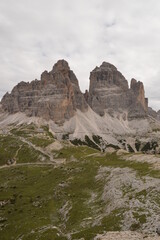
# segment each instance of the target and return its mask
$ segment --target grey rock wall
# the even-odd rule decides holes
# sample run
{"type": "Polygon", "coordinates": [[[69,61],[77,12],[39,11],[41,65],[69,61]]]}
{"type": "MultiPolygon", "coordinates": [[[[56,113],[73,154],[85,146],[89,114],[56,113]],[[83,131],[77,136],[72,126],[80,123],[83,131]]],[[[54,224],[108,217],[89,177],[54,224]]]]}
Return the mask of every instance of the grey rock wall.
{"type": "Polygon", "coordinates": [[[116,67],[109,63],[103,62],[101,66],[96,68],[91,72],[90,77],[90,85],[89,92],[85,92],[85,98],[92,109],[99,114],[103,116],[105,111],[122,111],[127,110],[129,118],[140,117],[144,117],[147,115],[148,105],[147,99],[145,98],[144,87],[142,82],[138,82],[134,79],[131,80],[131,85],[129,89],[128,82],[122,74],[118,71],[116,67]]]}

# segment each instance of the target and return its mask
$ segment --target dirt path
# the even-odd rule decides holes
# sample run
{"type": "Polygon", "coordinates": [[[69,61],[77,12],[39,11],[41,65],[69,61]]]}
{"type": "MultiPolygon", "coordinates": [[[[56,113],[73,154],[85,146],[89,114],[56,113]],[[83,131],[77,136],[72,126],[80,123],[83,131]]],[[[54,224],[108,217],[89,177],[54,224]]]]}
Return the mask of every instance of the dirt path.
{"type": "MultiPolygon", "coordinates": [[[[22,145],[20,145],[20,146],[17,150],[14,157],[16,160],[16,158],[18,155],[18,154],[22,147],[22,145]]],[[[16,164],[16,161],[15,162],[16,164]]]]}
{"type": "Polygon", "coordinates": [[[39,162],[35,163],[19,163],[8,165],[6,164],[2,166],[0,166],[0,169],[8,168],[18,166],[29,166],[30,165],[34,166],[43,165],[41,166],[46,165],[50,165],[55,166],[55,163],[49,162],[44,162],[46,163],[42,162],[39,162]]]}

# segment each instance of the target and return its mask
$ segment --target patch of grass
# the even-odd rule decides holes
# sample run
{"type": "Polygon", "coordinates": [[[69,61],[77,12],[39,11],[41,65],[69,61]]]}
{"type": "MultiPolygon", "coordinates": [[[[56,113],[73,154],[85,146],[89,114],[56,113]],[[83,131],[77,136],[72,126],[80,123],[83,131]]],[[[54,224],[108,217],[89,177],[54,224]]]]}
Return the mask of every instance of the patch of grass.
{"type": "Polygon", "coordinates": [[[41,132],[39,132],[40,130],[33,124],[28,125],[24,124],[20,125],[22,126],[14,127],[11,131],[11,133],[16,136],[19,137],[28,138],[26,139],[30,141],[37,146],[44,147],[48,145],[54,141],[54,137],[52,133],[49,131],[49,127],[48,125],[42,126],[42,131],[42,135],[40,137],[39,135],[41,132]]]}
{"type": "Polygon", "coordinates": [[[81,160],[79,159],[84,159],[86,157],[91,154],[97,153],[100,152],[95,149],[85,146],[74,146],[72,147],[66,147],[60,150],[61,151],[55,151],[54,149],[53,153],[57,153],[57,158],[63,158],[70,159],[71,156],[73,156],[78,159],[81,160]]]}
{"type": "Polygon", "coordinates": [[[136,222],[131,225],[130,230],[132,231],[136,231],[140,229],[141,229],[142,225],[146,223],[147,221],[147,215],[143,213],[144,211],[144,209],[138,208],[139,209],[135,209],[137,210],[133,212],[133,216],[136,221],[136,222]]]}
{"type": "Polygon", "coordinates": [[[33,124],[25,125],[27,124],[23,124],[17,127],[15,127],[10,131],[13,135],[21,137],[27,137],[31,135],[31,134],[35,134],[36,133],[35,129],[36,131],[36,126],[33,124]]]}
{"type": "Polygon", "coordinates": [[[28,130],[27,132],[24,130],[19,130],[16,128],[15,128],[11,130],[11,132],[13,135],[20,136],[28,136],[29,132],[28,134],[28,130]]]}
{"type": "Polygon", "coordinates": [[[25,240],[33,240],[37,239],[44,240],[67,240],[68,238],[61,235],[57,229],[56,228],[52,228],[52,226],[48,226],[48,227],[47,229],[47,225],[45,229],[45,226],[43,229],[43,227],[39,229],[38,229],[34,232],[29,233],[25,238],[25,240]]]}
{"type": "MultiPolygon", "coordinates": [[[[95,190],[102,191],[101,183],[96,183],[94,178],[97,172],[98,166],[92,162],[83,160],[78,162],[69,163],[65,166],[57,169],[46,167],[31,166],[25,167],[16,167],[3,171],[0,177],[1,186],[0,187],[1,193],[0,191],[1,200],[9,200],[9,204],[5,205],[1,214],[7,218],[7,227],[2,230],[1,235],[4,239],[8,239],[12,235],[14,240],[20,233],[26,235],[33,230],[39,229],[50,224],[57,226],[64,232],[74,229],[81,229],[80,224],[89,214],[93,213],[90,207],[87,203],[90,197],[90,192],[95,190]],[[60,227],[62,219],[58,211],[62,208],[66,201],[72,202],[72,208],[69,213],[69,218],[64,229],[60,227]],[[62,181],[68,183],[65,188],[59,185],[62,181]],[[19,218],[23,213],[23,219],[19,218]]],[[[94,150],[88,148],[84,150],[87,154],[93,152],[94,150]]],[[[64,236],[60,235],[61,237],[54,239],[65,239],[64,236]]],[[[32,235],[34,236],[38,236],[38,232],[32,235]]],[[[78,156],[79,151],[74,154],[78,156]]]]}
{"type": "Polygon", "coordinates": [[[54,139],[54,136],[50,130],[49,131],[49,126],[48,125],[44,125],[43,127],[42,125],[42,128],[51,139],[54,139]]]}
{"type": "MultiPolygon", "coordinates": [[[[0,192],[0,200],[9,200],[9,204],[5,205],[2,212],[0,212],[0,216],[4,216],[7,220],[7,226],[2,229],[1,236],[5,239],[10,239],[11,235],[14,239],[22,233],[26,236],[24,239],[31,239],[39,234],[36,229],[39,229],[50,224],[56,226],[65,234],[73,230],[78,231],[82,229],[81,222],[89,216],[96,216],[94,211],[95,207],[98,209],[100,205],[98,200],[92,204],[88,205],[88,202],[90,198],[90,193],[93,191],[101,193],[104,185],[100,182],[95,181],[95,176],[97,173],[99,166],[94,161],[86,160],[85,157],[93,153],[97,153],[97,151],[88,147],[81,146],[83,147],[73,147],[71,152],[70,148],[63,149],[63,155],[69,159],[73,155],[80,160],[76,162],[72,162],[68,161],[65,165],[60,166],[59,168],[32,166],[13,167],[0,172],[0,192]],[[70,202],[72,207],[69,212],[69,217],[66,223],[65,223],[62,216],[59,211],[68,200],[70,202]],[[27,236],[30,231],[35,231],[35,234],[27,236]],[[62,222],[64,222],[66,226],[63,228],[62,222]],[[67,184],[63,187],[62,181],[67,184]],[[19,217],[23,215],[23,219],[19,217]],[[82,157],[81,160],[78,158],[82,157]]],[[[58,232],[60,236],[54,239],[65,239],[64,235],[63,235],[58,232]]]]}
{"type": "Polygon", "coordinates": [[[53,137],[51,140],[51,138],[39,137],[34,136],[34,137],[29,138],[29,141],[35,145],[35,146],[42,147],[46,147],[50,144],[54,142],[54,141],[53,137]]]}
{"type": "Polygon", "coordinates": [[[123,209],[119,208],[121,209],[116,209],[114,210],[107,216],[103,219],[102,223],[106,225],[106,230],[109,231],[120,231],[121,229],[121,222],[123,219],[123,214],[126,210],[127,209],[123,209]]]}
{"type": "Polygon", "coordinates": [[[18,152],[17,156],[16,158],[18,163],[24,163],[37,162],[43,160],[43,161],[45,160],[49,160],[49,157],[46,155],[45,155],[27,144],[23,143],[23,144],[19,151],[18,152]]]}
{"type": "Polygon", "coordinates": [[[140,225],[146,223],[147,219],[146,221],[146,215],[144,214],[139,214],[139,212],[137,211],[135,212],[133,212],[133,214],[134,218],[138,221],[140,225]]]}
{"type": "Polygon", "coordinates": [[[136,198],[139,197],[141,197],[142,196],[146,198],[147,194],[147,190],[145,189],[137,193],[136,194],[136,198]]]}
{"type": "Polygon", "coordinates": [[[0,165],[2,165],[6,164],[9,159],[13,159],[15,156],[16,152],[19,148],[19,146],[23,143],[20,140],[13,136],[9,135],[7,136],[0,136],[0,165]]]}
{"type": "Polygon", "coordinates": [[[122,159],[118,156],[117,157],[116,153],[111,153],[113,154],[106,154],[104,157],[103,155],[98,157],[96,156],[90,157],[94,160],[92,161],[98,161],[104,166],[112,167],[117,168],[115,167],[125,168],[127,167],[132,169],[136,171],[139,176],[145,176],[147,175],[156,178],[160,178],[160,171],[152,168],[152,164],[146,163],[148,162],[143,162],[129,161],[122,159]]]}
{"type": "MultiPolygon", "coordinates": [[[[64,177],[64,170],[60,169],[55,169],[48,167],[40,167],[25,166],[21,167],[17,167],[1,170],[0,171],[0,200],[9,200],[8,204],[7,204],[1,209],[0,216],[5,217],[7,225],[2,228],[1,233],[1,238],[5,240],[10,239],[17,239],[18,236],[22,234],[27,236],[33,229],[38,235],[37,229],[53,224],[57,225],[59,221],[58,210],[62,203],[63,199],[56,201],[53,196],[55,187],[59,184],[64,177]]],[[[27,237],[23,239],[32,239],[27,237]]],[[[44,232],[41,236],[45,236],[44,232]]]]}
{"type": "MultiPolygon", "coordinates": [[[[67,234],[71,233],[73,239],[85,238],[86,240],[93,239],[99,233],[106,231],[119,231],[123,222],[124,215],[129,209],[116,209],[107,216],[105,213],[106,211],[107,203],[102,200],[102,196],[106,182],[102,180],[97,181],[95,177],[100,167],[121,168],[131,168],[137,172],[138,176],[142,177],[147,175],[149,176],[160,177],[160,172],[152,169],[151,164],[124,160],[115,154],[101,154],[98,150],[85,146],[68,146],[58,151],[54,151],[58,158],[66,158],[66,163],[56,167],[35,165],[21,166],[13,166],[8,168],[0,169],[0,201],[6,201],[1,209],[0,214],[0,219],[5,219],[0,233],[1,239],[16,239],[24,234],[23,239],[27,240],[38,239],[67,239],[67,234]],[[93,226],[93,222],[98,216],[102,216],[101,220],[93,226]],[[67,202],[69,206],[66,211],[62,209],[67,202]],[[94,198],[91,202],[92,193],[95,194],[94,198]],[[73,156],[78,161],[72,161],[73,156]],[[91,219],[87,223],[87,218],[91,219]]],[[[31,148],[25,143],[18,153],[18,161],[23,162],[29,161],[34,162],[40,160],[41,153],[31,148]]],[[[134,217],[137,222],[131,226],[131,229],[136,230],[140,228],[145,223],[146,219],[143,211],[135,210],[134,217]]],[[[142,191],[133,197],[140,198],[148,194],[144,191],[142,191]]],[[[126,194],[129,192],[133,193],[129,186],[122,191],[126,194]]]]}
{"type": "Polygon", "coordinates": [[[129,197],[131,200],[133,196],[132,195],[133,191],[134,193],[134,188],[133,190],[131,183],[130,185],[126,185],[122,186],[121,191],[122,189],[123,195],[124,197],[127,193],[127,195],[130,194],[129,197]]]}
{"type": "MultiPolygon", "coordinates": [[[[152,168],[152,164],[145,162],[128,161],[120,158],[120,157],[115,154],[117,153],[108,154],[108,153],[105,155],[102,154],[98,156],[94,155],[92,157],[92,154],[97,153],[99,153],[99,151],[93,149],[86,146],[80,146],[78,147],[68,147],[64,148],[59,151],[57,151],[57,158],[64,158],[68,159],[72,156],[73,156],[78,159],[87,159],[87,161],[91,161],[96,164],[97,163],[98,163],[102,166],[105,166],[117,168],[117,167],[124,168],[128,167],[136,171],[139,176],[145,176],[147,175],[156,178],[160,178],[160,171],[152,168]]],[[[55,150],[54,153],[56,152],[55,150]]]]}
{"type": "MultiPolygon", "coordinates": [[[[16,158],[17,162],[20,163],[32,162],[36,162],[40,160],[49,160],[49,157],[46,155],[36,150],[31,146],[30,146],[26,143],[22,142],[18,135],[9,135],[7,136],[0,136],[0,165],[2,165],[6,164],[8,160],[15,158],[16,158]]],[[[45,139],[35,137],[31,138],[35,145],[39,146],[44,147],[53,142],[53,140],[51,139],[45,139]]],[[[30,138],[28,138],[28,141],[30,141],[30,138]]]]}
{"type": "MultiPolygon", "coordinates": [[[[80,225],[83,220],[89,216],[93,216],[94,214],[93,210],[92,209],[92,204],[88,204],[87,202],[90,198],[90,192],[93,191],[102,191],[102,184],[95,181],[95,177],[97,170],[97,166],[87,162],[83,162],[83,164],[79,165],[79,168],[74,169],[74,165],[72,165],[72,169],[69,170],[73,177],[73,172],[77,172],[69,186],[68,191],[67,191],[73,200],[72,201],[72,208],[70,211],[69,218],[66,225],[69,231],[75,228],[79,230],[81,229],[80,225]]],[[[77,163],[76,166],[77,168],[77,163]]]]}
{"type": "Polygon", "coordinates": [[[85,238],[85,240],[89,240],[94,238],[97,234],[101,234],[105,232],[106,231],[120,231],[121,229],[121,222],[123,219],[123,215],[124,209],[117,209],[115,210],[114,210],[107,216],[102,219],[101,224],[100,224],[96,226],[90,226],[89,228],[83,229],[77,233],[73,234],[72,235],[73,239],[76,239],[85,238]]]}
{"type": "Polygon", "coordinates": [[[139,230],[141,226],[140,223],[133,223],[130,228],[131,231],[135,231],[139,230]]]}

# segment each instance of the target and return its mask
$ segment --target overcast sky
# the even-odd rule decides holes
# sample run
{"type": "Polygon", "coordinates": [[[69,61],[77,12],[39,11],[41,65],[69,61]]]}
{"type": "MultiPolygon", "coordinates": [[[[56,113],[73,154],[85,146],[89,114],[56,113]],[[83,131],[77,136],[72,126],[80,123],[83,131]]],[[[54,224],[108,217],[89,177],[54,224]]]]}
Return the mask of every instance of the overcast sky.
{"type": "Polygon", "coordinates": [[[10,92],[14,85],[21,81],[30,81],[36,78],[39,79],[42,72],[46,70],[50,71],[54,63],[60,59],[64,59],[68,61],[71,68],[75,73],[79,81],[82,92],[89,88],[89,74],[95,67],[100,65],[104,61],[114,64],[122,73],[129,82],[132,77],[144,83],[146,95],[149,99],[149,105],[156,109],[160,109],[160,1],[156,0],[0,0],[0,97],[2,97],[6,91],[10,92]]]}

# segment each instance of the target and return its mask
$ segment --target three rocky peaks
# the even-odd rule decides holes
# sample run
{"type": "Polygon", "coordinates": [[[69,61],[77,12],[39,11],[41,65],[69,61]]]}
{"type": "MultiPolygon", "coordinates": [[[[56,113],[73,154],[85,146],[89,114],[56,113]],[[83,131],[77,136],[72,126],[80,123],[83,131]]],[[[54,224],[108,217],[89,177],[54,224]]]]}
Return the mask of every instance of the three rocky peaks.
{"type": "Polygon", "coordinates": [[[21,82],[13,88],[10,94],[6,92],[1,102],[3,110],[11,114],[19,112],[23,112],[28,116],[34,116],[41,117],[47,120],[53,120],[55,123],[62,124],[67,120],[73,117],[78,109],[83,112],[87,111],[89,107],[95,112],[101,116],[103,116],[106,112],[114,116],[114,112],[124,113],[124,118],[132,119],[135,118],[143,118],[147,116],[148,112],[148,100],[145,96],[143,83],[132,79],[131,82],[130,88],[128,87],[128,83],[124,76],[118,71],[116,67],[109,63],[103,62],[101,66],[94,69],[90,74],[90,84],[89,91],[86,91],[84,95],[80,90],[78,81],[75,74],[70,68],[68,64],[65,60],[59,60],[53,67],[53,68],[50,72],[44,71],[41,76],[41,80],[35,80],[31,82],[21,82]]]}

